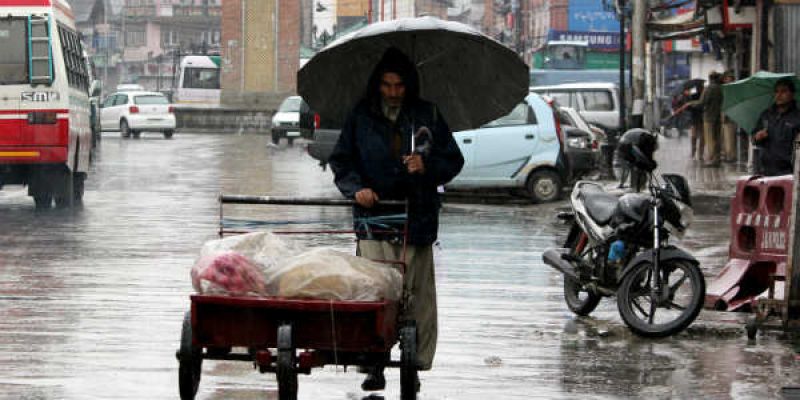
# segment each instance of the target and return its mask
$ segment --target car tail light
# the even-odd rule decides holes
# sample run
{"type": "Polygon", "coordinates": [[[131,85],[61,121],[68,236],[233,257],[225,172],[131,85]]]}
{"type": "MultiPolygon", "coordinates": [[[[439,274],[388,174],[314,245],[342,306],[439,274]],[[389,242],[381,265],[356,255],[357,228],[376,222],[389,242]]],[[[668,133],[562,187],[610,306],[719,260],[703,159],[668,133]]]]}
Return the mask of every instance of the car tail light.
{"type": "Polygon", "coordinates": [[[139,112],[139,108],[136,106],[130,106],[129,108],[129,112],[132,114],[138,113],[139,112]]]}
{"type": "Polygon", "coordinates": [[[169,106],[168,108],[168,112],[170,113],[174,113],[175,109],[174,111],[174,106],[169,106]]]}
{"type": "Polygon", "coordinates": [[[315,129],[319,129],[320,127],[320,115],[317,113],[315,113],[314,116],[314,127],[315,129]]]}
{"type": "MultiPolygon", "coordinates": [[[[561,123],[556,112],[554,108],[553,109],[553,115],[555,123],[557,137],[562,148],[564,147],[564,141],[561,123]]],[[[552,105],[551,103],[551,107],[552,109],[552,105]]]]}

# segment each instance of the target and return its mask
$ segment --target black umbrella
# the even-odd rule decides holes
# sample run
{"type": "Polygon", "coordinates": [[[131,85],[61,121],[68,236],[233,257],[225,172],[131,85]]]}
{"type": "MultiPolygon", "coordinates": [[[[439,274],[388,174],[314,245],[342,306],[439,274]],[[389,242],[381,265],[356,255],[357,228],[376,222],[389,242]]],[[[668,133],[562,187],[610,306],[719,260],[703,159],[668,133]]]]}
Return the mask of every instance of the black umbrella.
{"type": "Polygon", "coordinates": [[[416,65],[420,80],[420,97],[433,102],[437,105],[453,131],[476,128],[509,112],[527,95],[529,79],[528,67],[515,52],[473,28],[460,23],[428,17],[393,20],[372,24],[336,40],[311,58],[298,72],[298,93],[320,114],[335,121],[342,122],[360,99],[365,95],[368,79],[387,48],[398,48],[416,65]]]}

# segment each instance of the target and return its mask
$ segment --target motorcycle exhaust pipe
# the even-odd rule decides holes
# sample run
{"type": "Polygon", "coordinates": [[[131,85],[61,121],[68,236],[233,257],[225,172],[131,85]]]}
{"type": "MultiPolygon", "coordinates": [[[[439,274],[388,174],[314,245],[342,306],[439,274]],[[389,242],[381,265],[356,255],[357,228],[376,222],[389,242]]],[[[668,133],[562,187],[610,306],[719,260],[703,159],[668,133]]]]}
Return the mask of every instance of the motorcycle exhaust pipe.
{"type": "Polygon", "coordinates": [[[558,249],[549,249],[544,252],[542,257],[545,264],[578,281],[580,280],[577,272],[573,266],[567,261],[563,257],[569,249],[560,248],[558,249]]]}

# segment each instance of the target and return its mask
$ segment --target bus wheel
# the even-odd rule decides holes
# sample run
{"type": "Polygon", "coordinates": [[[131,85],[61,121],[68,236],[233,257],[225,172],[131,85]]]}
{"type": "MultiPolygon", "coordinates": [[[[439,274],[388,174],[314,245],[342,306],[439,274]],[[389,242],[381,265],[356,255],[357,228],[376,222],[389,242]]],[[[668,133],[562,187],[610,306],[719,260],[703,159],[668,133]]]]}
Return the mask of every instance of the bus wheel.
{"type": "Polygon", "coordinates": [[[170,130],[168,130],[164,132],[164,137],[165,139],[169,139],[173,137],[174,131],[170,130]]]}
{"type": "Polygon", "coordinates": [[[55,197],[55,202],[56,208],[71,208],[74,204],[74,197],[76,181],[78,180],[77,175],[65,169],[63,172],[59,172],[58,179],[60,182],[61,190],[57,190],[55,197]]]}
{"type": "Polygon", "coordinates": [[[85,189],[85,181],[87,174],[85,173],[79,172],[74,174],[73,181],[73,200],[75,205],[82,204],[82,201],[85,189]]]}

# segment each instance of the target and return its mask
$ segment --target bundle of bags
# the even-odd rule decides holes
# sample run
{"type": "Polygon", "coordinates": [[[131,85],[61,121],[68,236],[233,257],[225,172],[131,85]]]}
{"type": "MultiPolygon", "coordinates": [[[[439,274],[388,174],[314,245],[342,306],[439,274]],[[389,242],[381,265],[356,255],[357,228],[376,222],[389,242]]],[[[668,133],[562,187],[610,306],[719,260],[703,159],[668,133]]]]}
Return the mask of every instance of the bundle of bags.
{"type": "Polygon", "coordinates": [[[269,232],[256,232],[206,242],[198,259],[191,270],[192,284],[199,294],[216,294],[262,296],[360,301],[399,300],[402,290],[402,276],[395,266],[376,262],[331,249],[319,248],[309,250],[269,232]]]}

